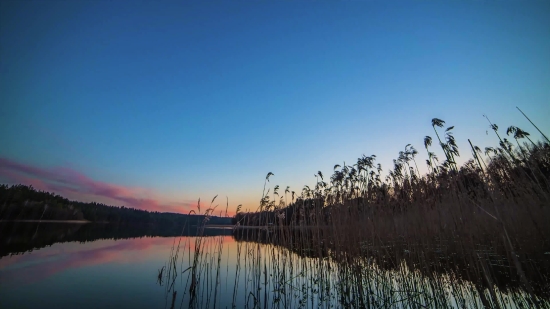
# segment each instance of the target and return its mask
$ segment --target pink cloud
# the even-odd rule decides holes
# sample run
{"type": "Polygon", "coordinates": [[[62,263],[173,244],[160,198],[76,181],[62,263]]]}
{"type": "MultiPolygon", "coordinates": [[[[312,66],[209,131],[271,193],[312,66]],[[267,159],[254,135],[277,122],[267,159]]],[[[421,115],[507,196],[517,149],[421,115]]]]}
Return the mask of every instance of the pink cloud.
{"type": "Polygon", "coordinates": [[[47,169],[25,164],[4,158],[0,158],[0,177],[11,183],[19,183],[27,185],[31,185],[40,190],[48,191],[68,197],[72,196],[83,201],[98,201],[97,198],[118,201],[120,206],[124,206],[139,209],[151,211],[185,213],[194,207],[195,202],[190,201],[175,203],[177,202],[163,202],[151,196],[157,195],[153,190],[142,188],[123,186],[94,180],[82,173],[69,168],[61,167],[47,169]],[[92,196],[91,200],[85,196],[92,196]]]}

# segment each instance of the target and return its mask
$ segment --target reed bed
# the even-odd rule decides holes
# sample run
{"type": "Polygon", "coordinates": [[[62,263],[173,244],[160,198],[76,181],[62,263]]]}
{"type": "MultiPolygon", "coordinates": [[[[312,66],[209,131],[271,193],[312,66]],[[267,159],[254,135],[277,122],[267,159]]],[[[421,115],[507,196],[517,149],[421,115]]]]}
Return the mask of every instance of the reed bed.
{"type": "MultiPolygon", "coordinates": [[[[386,173],[375,162],[376,156],[361,156],[354,165],[334,165],[334,175],[326,179],[320,171],[314,188],[304,187],[299,196],[287,187],[284,194],[279,194],[279,186],[265,190],[273,173],[266,175],[261,202],[256,212],[238,212],[235,218],[234,237],[237,242],[236,250],[224,252],[223,238],[205,238],[198,234],[193,243],[176,244],[167,265],[159,271],[159,282],[164,284],[171,308],[177,305],[177,284],[167,284],[180,278],[179,290],[183,293],[178,307],[211,308],[525,308],[550,308],[550,152],[549,141],[533,143],[527,132],[513,126],[506,129],[506,138],[502,138],[497,126],[487,118],[500,146],[481,149],[470,142],[472,158],[459,167],[456,162],[459,152],[453,134],[453,126],[443,129],[444,120],[432,119],[432,126],[445,159],[440,162],[432,147],[432,138],[428,136],[424,139],[429,174],[421,175],[416,160],[417,150],[408,144],[395,160],[393,168],[386,173]],[[230,264],[228,256],[236,256],[236,262],[230,264]]],[[[207,215],[213,211],[211,207],[206,210],[207,215]]]]}

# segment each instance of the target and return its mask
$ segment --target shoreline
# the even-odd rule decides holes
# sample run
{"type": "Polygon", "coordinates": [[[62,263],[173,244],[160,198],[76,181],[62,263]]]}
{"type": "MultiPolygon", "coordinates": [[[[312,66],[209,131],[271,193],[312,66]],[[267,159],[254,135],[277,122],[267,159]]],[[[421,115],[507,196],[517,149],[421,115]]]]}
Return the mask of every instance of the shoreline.
{"type": "Polygon", "coordinates": [[[86,220],[0,220],[0,223],[7,222],[17,222],[36,223],[75,223],[79,224],[94,223],[94,222],[86,220]]]}

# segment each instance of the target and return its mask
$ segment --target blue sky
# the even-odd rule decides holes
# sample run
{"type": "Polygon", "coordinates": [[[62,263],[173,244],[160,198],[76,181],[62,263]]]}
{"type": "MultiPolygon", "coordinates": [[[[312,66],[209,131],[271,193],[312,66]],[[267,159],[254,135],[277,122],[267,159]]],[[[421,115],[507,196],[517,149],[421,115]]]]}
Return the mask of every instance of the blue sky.
{"type": "MultiPolygon", "coordinates": [[[[550,127],[550,3],[543,1],[426,1],[420,2],[360,1],[3,1],[0,7],[0,155],[7,163],[0,167],[0,179],[4,182],[36,182],[39,176],[12,167],[22,165],[50,172],[69,170],[88,179],[88,183],[111,185],[159,202],[159,206],[210,199],[215,195],[228,196],[233,209],[238,203],[255,209],[267,171],[275,174],[270,185],[289,186],[298,193],[305,184],[311,185],[318,170],[330,176],[333,164],[352,163],[363,154],[376,154],[385,171],[409,142],[419,150],[419,163],[425,160],[422,141],[425,135],[435,137],[429,121],[436,116],[454,126],[463,161],[470,157],[467,139],[482,147],[497,145],[494,135],[486,135],[488,124],[481,114],[486,114],[503,129],[514,124],[538,138],[539,134],[514,107],[519,106],[548,135],[550,127]]],[[[98,199],[121,205],[126,199],[78,189],[62,192],[74,198],[98,199]]],[[[41,179],[46,190],[52,179],[41,179]]]]}

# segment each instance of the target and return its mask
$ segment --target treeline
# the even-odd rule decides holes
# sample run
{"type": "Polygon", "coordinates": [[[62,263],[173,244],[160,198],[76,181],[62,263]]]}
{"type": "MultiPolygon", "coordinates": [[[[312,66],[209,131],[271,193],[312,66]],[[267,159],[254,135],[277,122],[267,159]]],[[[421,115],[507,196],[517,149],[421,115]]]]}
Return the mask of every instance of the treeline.
{"type": "Polygon", "coordinates": [[[93,222],[126,223],[149,224],[174,226],[193,225],[205,224],[224,225],[231,224],[231,218],[211,216],[206,221],[204,215],[190,215],[171,213],[152,212],[133,208],[112,206],[94,202],[85,202],[71,201],[59,195],[43,191],[39,191],[32,187],[20,184],[9,186],[3,183],[0,187],[0,220],[85,220],[93,222]]]}

